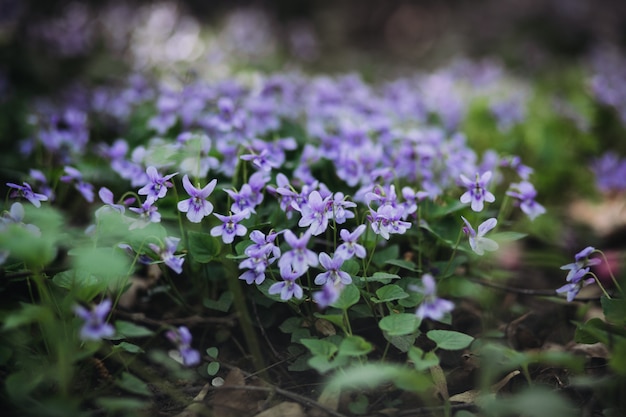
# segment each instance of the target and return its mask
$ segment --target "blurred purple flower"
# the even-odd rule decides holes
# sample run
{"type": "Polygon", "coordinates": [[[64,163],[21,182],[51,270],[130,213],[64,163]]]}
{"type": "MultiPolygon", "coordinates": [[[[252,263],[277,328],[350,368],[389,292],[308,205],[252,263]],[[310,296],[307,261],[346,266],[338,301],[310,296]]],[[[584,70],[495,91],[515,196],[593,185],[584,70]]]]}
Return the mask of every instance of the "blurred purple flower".
{"type": "Polygon", "coordinates": [[[176,249],[181,239],[174,237],[164,237],[164,247],[160,247],[152,243],[149,244],[150,249],[156,253],[164,263],[176,273],[181,274],[184,261],[183,255],[175,255],[176,249]]]}
{"type": "MultiPolygon", "coordinates": [[[[283,254],[278,261],[278,265],[281,271],[281,275],[283,275],[283,271],[294,271],[299,276],[305,273],[310,266],[314,267],[318,265],[318,256],[311,250],[307,249],[307,245],[311,235],[308,231],[299,238],[296,237],[294,233],[287,229],[284,233],[284,240],[290,245],[291,249],[283,254]]],[[[291,272],[285,272],[286,276],[291,272]]]]}
{"type": "Polygon", "coordinates": [[[90,340],[94,341],[113,336],[115,331],[112,325],[106,322],[107,317],[110,311],[112,304],[110,299],[104,299],[100,304],[96,305],[90,310],[88,310],[82,306],[78,305],[74,307],[74,313],[84,321],[83,327],[82,325],[79,336],[81,340],[86,341],[90,340]]]}
{"type": "Polygon", "coordinates": [[[533,221],[538,216],[545,213],[545,208],[540,204],[535,201],[535,198],[537,193],[534,187],[530,182],[522,181],[523,182],[512,184],[510,186],[511,190],[506,192],[506,194],[519,200],[517,201],[522,211],[533,221]]]}
{"type": "Polygon", "coordinates": [[[22,197],[32,203],[35,207],[39,208],[41,205],[41,201],[47,201],[48,197],[45,195],[33,192],[31,186],[27,183],[23,181],[23,185],[20,185],[12,183],[6,183],[7,186],[15,190],[10,193],[9,197],[12,198],[22,197]]]}
{"type": "Polygon", "coordinates": [[[423,294],[424,298],[420,305],[416,311],[416,316],[421,319],[429,318],[433,320],[441,320],[445,314],[453,310],[455,305],[451,301],[443,299],[437,297],[436,292],[436,284],[432,274],[424,274],[422,278],[423,287],[416,290],[423,294]]]}
{"type": "Polygon", "coordinates": [[[94,196],[93,185],[84,181],[83,180],[81,172],[75,168],[69,166],[65,166],[64,169],[66,175],[60,177],[60,181],[67,183],[73,183],[75,188],[82,194],[86,201],[92,203],[94,200],[94,196]]]}
{"type": "Polygon", "coordinates": [[[168,330],[165,335],[173,344],[175,344],[181,356],[185,366],[189,367],[200,364],[201,359],[200,352],[191,347],[192,340],[192,336],[188,328],[184,326],[181,326],[176,329],[168,330]]]}

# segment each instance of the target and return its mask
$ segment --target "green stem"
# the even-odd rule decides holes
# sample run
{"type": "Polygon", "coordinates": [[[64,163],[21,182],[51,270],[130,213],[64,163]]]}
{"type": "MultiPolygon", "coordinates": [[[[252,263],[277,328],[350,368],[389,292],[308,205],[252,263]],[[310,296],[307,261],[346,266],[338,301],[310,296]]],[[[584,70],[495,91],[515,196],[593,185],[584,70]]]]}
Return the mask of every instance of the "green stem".
{"type": "Polygon", "coordinates": [[[588,272],[588,275],[591,275],[594,279],[602,291],[604,295],[607,299],[611,299],[610,295],[608,293],[604,287],[601,283],[599,279],[594,273],[590,272],[588,272]]]}
{"type": "Polygon", "coordinates": [[[458,247],[460,243],[461,237],[463,234],[463,229],[461,228],[458,235],[457,240],[453,249],[452,253],[448,262],[446,265],[446,267],[441,275],[442,278],[445,278],[448,271],[456,254],[458,247]]]}
{"type": "MultiPolygon", "coordinates": [[[[232,294],[235,308],[239,316],[239,321],[248,349],[252,355],[252,359],[255,370],[260,371],[266,369],[264,357],[260,349],[260,345],[255,331],[252,325],[252,321],[249,313],[244,294],[241,287],[241,283],[238,277],[238,269],[232,260],[224,256],[223,261],[223,265],[227,272],[226,277],[228,287],[232,294]]],[[[225,255],[233,252],[230,246],[226,246],[227,250],[225,255]]],[[[260,372],[267,378],[266,372],[260,372]]]]}
{"type": "Polygon", "coordinates": [[[606,256],[603,251],[599,250],[595,250],[595,252],[599,253],[603,258],[604,261],[606,265],[610,276],[615,286],[619,291],[622,295],[624,295],[623,291],[616,278],[613,273],[608,260],[606,256]]]}

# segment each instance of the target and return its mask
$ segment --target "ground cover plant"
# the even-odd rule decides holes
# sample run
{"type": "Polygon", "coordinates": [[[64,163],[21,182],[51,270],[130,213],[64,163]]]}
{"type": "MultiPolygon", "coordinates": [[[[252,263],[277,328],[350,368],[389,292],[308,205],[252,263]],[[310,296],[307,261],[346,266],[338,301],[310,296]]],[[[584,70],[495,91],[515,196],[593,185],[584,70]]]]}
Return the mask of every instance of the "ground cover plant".
{"type": "Polygon", "coordinates": [[[299,71],[232,71],[218,77],[193,76],[161,77],[153,72],[138,72],[115,82],[78,82],[56,94],[25,100],[6,91],[1,103],[24,134],[3,151],[3,202],[0,223],[0,366],[3,400],[10,415],[317,416],[388,415],[487,416],[622,415],[626,368],[624,281],[619,225],[623,227],[624,147],[609,140],[623,133],[620,55],[600,49],[587,66],[559,74],[558,81],[519,79],[495,61],[458,60],[443,68],[388,80],[367,82],[357,73],[312,76],[299,71]]]}

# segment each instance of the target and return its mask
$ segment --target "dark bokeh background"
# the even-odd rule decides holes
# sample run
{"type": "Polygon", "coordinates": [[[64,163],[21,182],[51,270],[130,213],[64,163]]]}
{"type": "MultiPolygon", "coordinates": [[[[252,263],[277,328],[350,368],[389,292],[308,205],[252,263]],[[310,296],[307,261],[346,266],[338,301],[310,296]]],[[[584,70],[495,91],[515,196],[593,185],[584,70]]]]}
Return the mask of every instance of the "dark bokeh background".
{"type": "MultiPolygon", "coordinates": [[[[306,63],[310,68],[324,70],[353,70],[357,67],[367,70],[368,65],[383,64],[396,68],[432,68],[454,56],[481,57],[498,57],[509,66],[529,71],[551,65],[563,65],[564,61],[585,56],[597,45],[607,43],[620,46],[626,44],[626,2],[619,0],[431,0],[278,0],[272,1],[180,0],[175,2],[182,13],[188,14],[207,27],[219,25],[232,10],[248,8],[264,11],[275,27],[279,41],[286,39],[286,29],[295,23],[305,23],[316,36],[319,52],[315,61],[306,63]]],[[[158,2],[135,0],[128,1],[96,0],[77,2],[64,1],[0,0],[0,66],[8,75],[12,84],[41,88],[49,88],[84,71],[86,61],[107,48],[106,42],[95,34],[103,28],[90,19],[66,18],[63,24],[49,25],[50,20],[57,18],[73,5],[89,12],[92,18],[111,5],[125,5],[127,14],[158,2]],[[60,54],[42,40],[41,27],[47,27],[46,32],[65,31],[65,38],[80,47],[80,39],[86,32],[91,35],[88,52],[60,54]]],[[[260,30],[253,21],[240,24],[248,31],[260,30]]]]}

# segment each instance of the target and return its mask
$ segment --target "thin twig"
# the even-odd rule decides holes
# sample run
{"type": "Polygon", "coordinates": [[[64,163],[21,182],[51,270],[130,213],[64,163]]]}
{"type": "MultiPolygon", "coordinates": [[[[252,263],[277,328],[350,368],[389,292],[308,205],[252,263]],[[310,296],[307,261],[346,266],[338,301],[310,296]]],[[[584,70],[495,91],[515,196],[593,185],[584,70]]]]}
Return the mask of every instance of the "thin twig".
{"type": "MultiPolygon", "coordinates": [[[[469,280],[477,284],[488,287],[512,293],[525,295],[536,296],[542,296],[557,297],[557,294],[555,290],[543,290],[512,287],[505,285],[479,279],[475,278],[469,278],[469,280]]],[[[578,301],[596,301],[600,299],[600,297],[596,296],[594,297],[577,297],[573,300],[578,301]]]]}
{"type": "Polygon", "coordinates": [[[160,320],[154,319],[147,317],[142,313],[131,313],[116,309],[115,314],[122,316],[133,321],[156,326],[180,325],[182,324],[191,326],[194,325],[210,323],[213,324],[222,324],[230,326],[234,326],[238,316],[235,314],[224,317],[204,317],[197,315],[190,316],[181,318],[160,320]]]}

